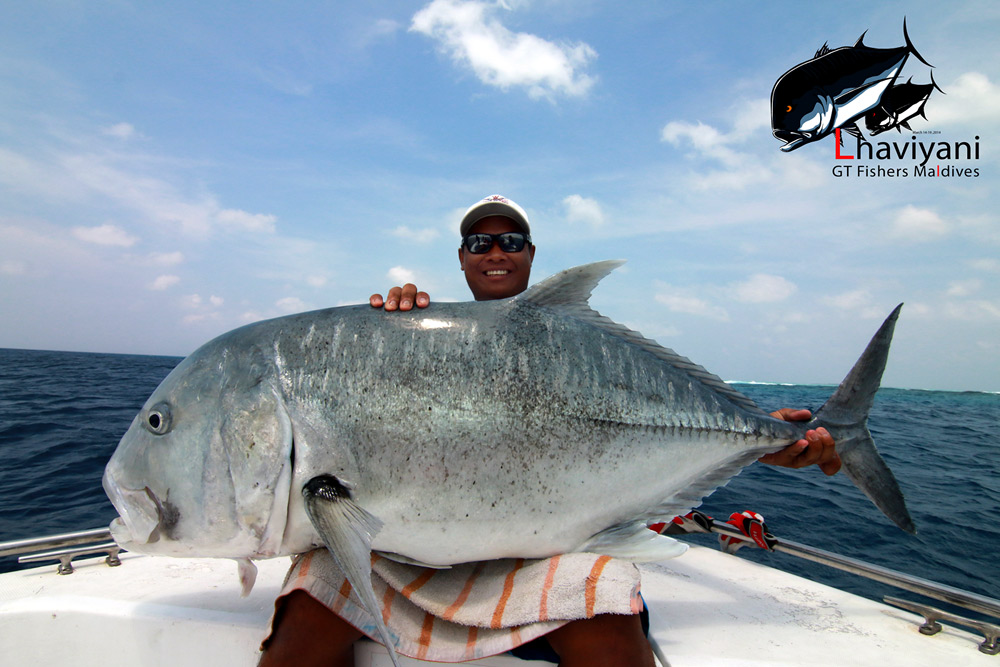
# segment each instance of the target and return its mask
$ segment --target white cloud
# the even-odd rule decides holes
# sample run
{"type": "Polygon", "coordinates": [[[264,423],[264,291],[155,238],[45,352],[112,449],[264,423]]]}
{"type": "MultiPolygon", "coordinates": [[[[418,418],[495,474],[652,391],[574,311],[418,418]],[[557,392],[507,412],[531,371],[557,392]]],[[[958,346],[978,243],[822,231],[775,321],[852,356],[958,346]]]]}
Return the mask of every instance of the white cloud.
{"type": "Polygon", "coordinates": [[[944,304],[944,312],[947,317],[961,321],[1000,320],[1000,304],[984,300],[970,300],[968,301],[949,301],[944,304]]]}
{"type": "Polygon", "coordinates": [[[199,294],[191,294],[189,295],[185,295],[181,300],[181,306],[188,309],[197,309],[201,307],[203,300],[199,294]]]}
{"type": "Polygon", "coordinates": [[[670,311],[706,317],[722,321],[729,321],[729,316],[725,309],[714,305],[705,300],[693,294],[690,290],[673,286],[665,283],[657,283],[657,292],[654,297],[655,301],[667,307],[670,311]]]}
{"type": "Polygon", "coordinates": [[[413,16],[410,29],[433,38],[454,61],[470,68],[483,83],[505,90],[511,87],[524,87],[532,98],[550,98],[555,95],[582,96],[593,86],[594,79],[581,71],[598,54],[586,43],[556,44],[531,34],[512,32],[493,16],[498,6],[475,0],[434,0],[413,16]]]}
{"type": "Polygon", "coordinates": [[[692,184],[699,189],[741,189],[776,179],[774,165],[778,164],[774,158],[768,163],[762,163],[760,157],[738,150],[739,146],[759,133],[769,122],[769,102],[762,99],[742,102],[730,113],[732,128],[728,133],[702,122],[672,121],[665,124],[660,133],[660,140],[677,148],[688,150],[688,158],[718,163],[723,170],[707,170],[696,176],[692,184]]]}
{"type": "Polygon", "coordinates": [[[1000,260],[989,258],[981,258],[979,259],[973,260],[969,263],[972,268],[983,271],[992,272],[1000,272],[1000,260]]]}
{"type": "Polygon", "coordinates": [[[947,296],[952,297],[966,297],[976,293],[982,288],[982,282],[977,279],[971,279],[963,281],[955,281],[950,283],[946,291],[947,296]]]}
{"type": "Polygon", "coordinates": [[[12,276],[25,275],[27,272],[27,265],[24,261],[10,260],[0,261],[0,275],[7,275],[12,276]]]}
{"type": "Polygon", "coordinates": [[[276,216],[268,214],[252,214],[242,210],[225,209],[219,211],[216,215],[217,221],[225,227],[240,231],[273,233],[275,229],[276,216]]]}
{"type": "Polygon", "coordinates": [[[787,299],[797,291],[797,286],[783,277],[765,274],[754,274],[747,281],[733,285],[733,292],[734,298],[740,301],[750,303],[765,303],[782,301],[787,299]]]}
{"type": "Polygon", "coordinates": [[[415,273],[411,270],[401,266],[395,266],[390,269],[387,274],[388,279],[395,286],[401,286],[407,283],[416,283],[416,278],[415,273]]]}
{"type": "Polygon", "coordinates": [[[666,124],[661,131],[661,139],[676,146],[682,146],[685,140],[691,144],[696,151],[721,159],[725,161],[729,156],[730,151],[724,148],[727,139],[719,130],[700,121],[693,123],[682,121],[671,121],[666,124]]]}
{"type": "Polygon", "coordinates": [[[297,297],[285,297],[275,302],[275,306],[282,312],[287,314],[301,312],[309,309],[304,301],[297,297]]]}
{"type": "Polygon", "coordinates": [[[150,290],[162,291],[167,289],[180,282],[180,278],[175,275],[160,275],[148,286],[150,290]]]}
{"type": "Polygon", "coordinates": [[[440,231],[433,228],[424,228],[416,229],[403,225],[393,228],[390,233],[394,236],[410,243],[421,245],[428,245],[437,241],[440,236],[440,231]]]}
{"type": "Polygon", "coordinates": [[[103,134],[125,140],[140,136],[133,126],[128,123],[122,122],[106,128],[102,130],[103,134]]]}
{"type": "Polygon", "coordinates": [[[596,200],[589,198],[585,198],[578,194],[574,194],[565,198],[562,203],[566,208],[566,217],[568,222],[573,223],[581,223],[596,228],[603,226],[605,221],[603,212],[599,204],[596,200]]]}
{"type": "Polygon", "coordinates": [[[934,92],[928,103],[926,113],[929,120],[935,124],[965,124],[987,122],[992,124],[1000,114],[1000,88],[996,85],[984,74],[977,72],[967,72],[958,77],[953,83],[941,86],[946,94],[934,92]]]}
{"type": "Polygon", "coordinates": [[[209,298],[210,304],[215,307],[219,307],[223,305],[224,301],[223,297],[219,297],[212,294],[209,298]]]}
{"type": "Polygon", "coordinates": [[[152,264],[160,266],[173,266],[181,263],[184,261],[184,257],[182,253],[178,251],[167,253],[151,253],[147,259],[152,264]]]}
{"type": "Polygon", "coordinates": [[[870,307],[872,303],[873,299],[871,292],[865,288],[855,290],[824,298],[824,302],[839,309],[846,310],[856,310],[870,307]]]}
{"type": "Polygon", "coordinates": [[[127,247],[134,245],[138,240],[136,237],[129,234],[119,227],[108,224],[92,227],[73,227],[71,231],[74,237],[85,242],[101,245],[127,247]]]}
{"type": "MultiPolygon", "coordinates": [[[[206,237],[217,227],[221,227],[254,232],[274,232],[276,216],[222,208],[212,195],[191,196],[184,193],[182,187],[169,178],[148,174],[149,156],[94,152],[89,153],[55,152],[51,157],[33,158],[0,148],[0,182],[16,192],[42,197],[44,201],[68,201],[75,205],[91,205],[95,198],[127,208],[138,222],[163,226],[195,237],[206,237]]],[[[132,245],[136,239],[125,242],[129,235],[113,232],[109,224],[92,232],[82,231],[81,240],[114,245],[132,245]]]]}
{"type": "Polygon", "coordinates": [[[890,233],[895,237],[915,242],[933,241],[941,238],[949,233],[949,225],[936,213],[928,209],[918,208],[908,204],[896,214],[890,233]]]}

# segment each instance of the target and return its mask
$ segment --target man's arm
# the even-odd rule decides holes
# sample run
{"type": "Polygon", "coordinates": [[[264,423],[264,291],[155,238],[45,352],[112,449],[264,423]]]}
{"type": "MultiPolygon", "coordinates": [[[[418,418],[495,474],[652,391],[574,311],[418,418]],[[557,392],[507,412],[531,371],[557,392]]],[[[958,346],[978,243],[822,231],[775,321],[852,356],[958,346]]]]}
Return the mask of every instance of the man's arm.
{"type": "MultiPolygon", "coordinates": [[[[841,461],[836,452],[834,440],[825,428],[821,427],[814,430],[807,431],[804,438],[775,453],[765,455],[758,460],[767,464],[792,468],[800,468],[815,464],[827,475],[834,475],[841,469],[841,461]]],[[[812,416],[810,411],[786,408],[770,413],[773,417],[787,421],[808,421],[812,416]]]]}
{"type": "Polygon", "coordinates": [[[401,287],[397,286],[390,289],[385,299],[379,294],[373,294],[370,298],[370,306],[377,308],[383,307],[387,311],[393,311],[397,310],[410,311],[415,303],[418,308],[426,308],[430,302],[429,296],[426,292],[418,291],[415,285],[410,282],[401,287]]]}

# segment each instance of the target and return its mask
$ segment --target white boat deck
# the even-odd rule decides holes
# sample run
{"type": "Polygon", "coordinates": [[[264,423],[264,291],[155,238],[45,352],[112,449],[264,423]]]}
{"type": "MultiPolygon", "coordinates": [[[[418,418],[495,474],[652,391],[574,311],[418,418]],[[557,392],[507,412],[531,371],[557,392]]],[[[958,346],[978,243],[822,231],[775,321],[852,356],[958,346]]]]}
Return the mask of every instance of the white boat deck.
{"type": "MultiPolygon", "coordinates": [[[[76,573],[60,577],[54,564],[0,575],[0,661],[6,667],[47,665],[104,666],[111,664],[173,667],[198,664],[245,667],[257,664],[259,643],[266,634],[274,602],[290,561],[284,558],[260,562],[256,587],[248,598],[240,598],[235,563],[223,560],[162,558],[123,554],[121,567],[109,568],[98,558],[75,561],[76,573]]],[[[1000,656],[987,656],[976,649],[982,638],[948,624],[935,636],[921,636],[919,616],[704,547],[693,546],[687,554],[666,563],[643,565],[643,594],[651,610],[651,635],[671,667],[779,665],[977,666],[1000,667],[1000,656]]],[[[357,667],[392,667],[382,647],[365,641],[356,648],[357,667]]],[[[495,656],[472,663],[489,667],[515,667],[546,664],[495,656]]],[[[404,659],[403,665],[428,664],[404,659]]]]}

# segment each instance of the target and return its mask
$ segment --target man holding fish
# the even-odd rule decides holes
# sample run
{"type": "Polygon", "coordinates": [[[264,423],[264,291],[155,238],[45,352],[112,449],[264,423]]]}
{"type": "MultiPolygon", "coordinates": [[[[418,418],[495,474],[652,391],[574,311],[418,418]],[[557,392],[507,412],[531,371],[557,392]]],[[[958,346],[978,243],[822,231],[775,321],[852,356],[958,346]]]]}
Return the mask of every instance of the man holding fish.
{"type": "MultiPolygon", "coordinates": [[[[529,222],[525,211],[513,201],[495,194],[471,206],[461,222],[462,244],[458,251],[461,268],[476,301],[511,298],[526,291],[536,247],[531,243],[529,222]]],[[[272,635],[267,639],[260,665],[264,667],[279,665],[333,665],[348,667],[353,665],[353,643],[365,634],[317,599],[316,587],[343,586],[341,577],[334,581],[320,581],[301,572],[313,561],[301,559],[295,564],[276,606],[272,635]]],[[[644,634],[640,604],[631,603],[631,613],[611,612],[576,618],[547,633],[513,649],[514,654],[526,658],[558,660],[563,667],[653,666],[653,656],[644,634]]],[[[842,466],[830,434],[822,427],[806,432],[805,437],[779,451],[759,458],[763,463],[796,468],[817,464],[828,476],[836,473],[842,466]]],[[[370,305],[390,311],[405,311],[429,306],[429,296],[411,284],[392,288],[384,300],[380,294],[371,295],[370,305]]],[[[785,409],[770,414],[785,421],[806,421],[812,417],[808,410],[785,409]]],[[[621,583],[620,597],[626,601],[637,593],[621,583]]],[[[313,551],[323,557],[327,549],[313,551]]]]}

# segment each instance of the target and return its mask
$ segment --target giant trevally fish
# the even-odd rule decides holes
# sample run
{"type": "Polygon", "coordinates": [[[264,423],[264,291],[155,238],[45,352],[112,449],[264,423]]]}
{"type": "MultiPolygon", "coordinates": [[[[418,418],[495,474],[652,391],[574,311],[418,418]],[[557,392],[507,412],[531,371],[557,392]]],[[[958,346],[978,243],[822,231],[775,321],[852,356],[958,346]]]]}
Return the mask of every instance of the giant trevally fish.
{"type": "Polygon", "coordinates": [[[864,33],[853,46],[830,50],[825,43],[816,53],[815,57],[788,70],[776,81],[771,94],[771,120],[773,136],[786,143],[780,149],[787,152],[823,138],[842,128],[859,137],[860,133],[856,123],[868,112],[881,104],[911,54],[930,67],[911,43],[904,19],[903,28],[905,46],[886,49],[868,47],[863,43],[864,33]]]}
{"type": "Polygon", "coordinates": [[[325,544],[371,613],[386,645],[393,649],[370,585],[371,550],[402,561],[437,566],[507,557],[541,558],[579,550],[638,560],[658,560],[683,553],[685,545],[646,529],[647,523],[684,513],[754,460],[800,439],[806,430],[824,425],[834,436],[848,476],[901,528],[914,530],[894,477],[879,456],[865,423],[880,380],[899,308],[890,315],[840,388],[808,424],[773,419],[742,394],[693,362],[598,314],[587,305],[591,291],[619,262],[601,262],[564,271],[507,300],[434,304],[423,310],[388,313],[364,305],[321,310],[255,323],[219,336],[184,359],[149,397],[106,467],[103,485],[120,515],[110,526],[117,543],[129,550],[154,554],[237,558],[245,586],[252,585],[253,559],[300,553],[325,544]]]}
{"type": "Polygon", "coordinates": [[[936,89],[943,94],[942,90],[937,86],[932,73],[930,84],[914,84],[911,79],[905,83],[895,85],[890,88],[879,105],[864,116],[867,131],[873,136],[895,128],[899,133],[901,127],[912,130],[908,122],[918,116],[925,118],[925,106],[932,92],[936,89]]]}

